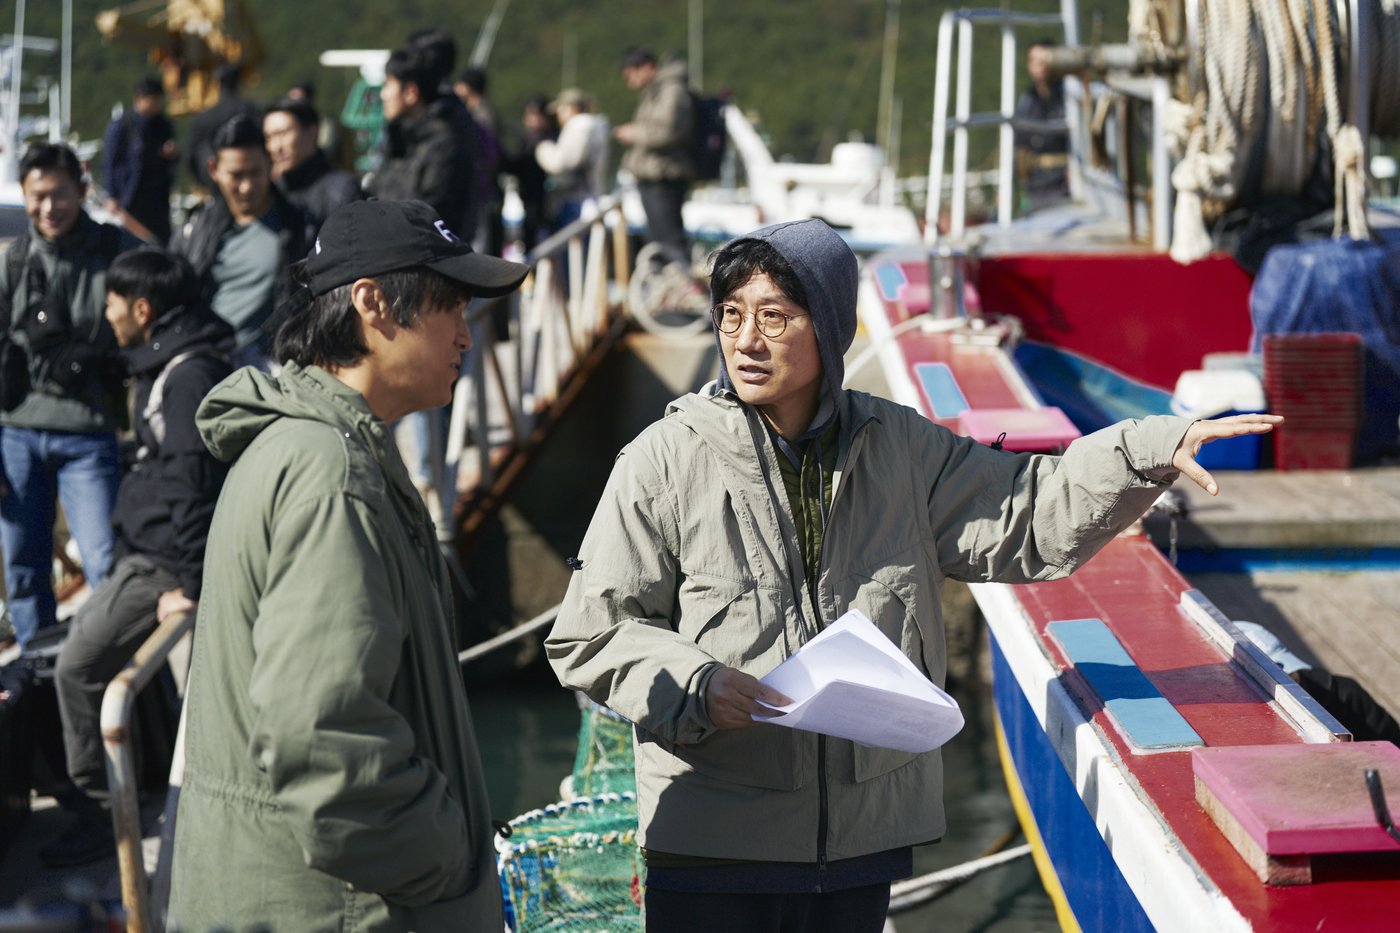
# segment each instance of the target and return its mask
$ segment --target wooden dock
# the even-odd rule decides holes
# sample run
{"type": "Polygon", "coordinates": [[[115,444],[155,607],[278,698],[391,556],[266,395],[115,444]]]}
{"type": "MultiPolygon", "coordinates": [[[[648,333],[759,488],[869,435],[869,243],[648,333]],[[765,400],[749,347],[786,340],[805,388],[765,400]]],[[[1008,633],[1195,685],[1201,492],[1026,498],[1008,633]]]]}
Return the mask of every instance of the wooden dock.
{"type": "MultiPolygon", "coordinates": [[[[1390,553],[1365,570],[1363,556],[1355,566],[1334,571],[1302,570],[1284,563],[1272,569],[1265,563],[1244,572],[1187,572],[1188,576],[1229,618],[1262,623],[1303,659],[1359,680],[1392,714],[1400,714],[1400,572],[1395,560],[1400,548],[1400,467],[1378,467],[1347,471],[1217,472],[1221,493],[1214,498],[1188,482],[1175,485],[1188,509],[1178,525],[1178,548],[1206,552],[1224,549],[1259,552],[1328,551],[1340,554],[1390,553]]],[[[1170,519],[1155,513],[1144,521],[1149,534],[1165,550],[1169,545],[1170,519]]]]}

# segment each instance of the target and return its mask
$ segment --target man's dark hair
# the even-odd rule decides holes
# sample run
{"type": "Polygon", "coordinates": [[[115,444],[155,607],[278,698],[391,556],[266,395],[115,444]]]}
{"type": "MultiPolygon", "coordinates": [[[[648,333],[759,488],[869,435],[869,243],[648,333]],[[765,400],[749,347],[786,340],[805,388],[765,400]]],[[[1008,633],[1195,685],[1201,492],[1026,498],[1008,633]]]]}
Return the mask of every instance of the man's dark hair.
{"type": "Polygon", "coordinates": [[[241,81],[241,67],[236,64],[226,64],[221,66],[216,70],[215,75],[221,94],[221,98],[229,98],[236,97],[241,81]]]}
{"type": "Polygon", "coordinates": [[[394,51],[386,62],[385,69],[386,75],[394,78],[404,85],[413,84],[418,88],[420,100],[425,103],[430,103],[438,97],[443,73],[438,70],[431,60],[429,54],[419,47],[410,45],[394,51]]]}
{"type": "Polygon", "coordinates": [[[281,112],[292,116],[299,126],[304,129],[317,127],[320,122],[320,117],[315,108],[307,100],[289,97],[285,97],[276,101],[267,108],[264,115],[281,112]]]}
{"type": "MultiPolygon", "coordinates": [[[[368,355],[369,351],[359,332],[356,313],[351,304],[352,282],[337,287],[313,299],[309,306],[290,315],[279,328],[275,340],[275,359],[304,366],[315,365],[325,368],[341,368],[353,365],[368,355]]],[[[413,327],[420,314],[452,310],[472,296],[471,288],[438,272],[421,266],[374,276],[400,326],[413,327]]],[[[305,261],[293,266],[293,274],[304,286],[309,279],[305,261]]]]}
{"type": "Polygon", "coordinates": [[[211,150],[216,156],[221,151],[227,149],[255,149],[265,151],[266,144],[265,137],[259,124],[247,115],[238,115],[225,122],[215,131],[211,143],[211,150]]]}
{"type": "Polygon", "coordinates": [[[628,68],[639,67],[646,64],[655,65],[657,60],[654,54],[649,48],[642,46],[631,46],[624,51],[621,58],[621,68],[628,68]]]}
{"type": "Polygon", "coordinates": [[[69,175],[81,187],[83,183],[83,174],[80,162],[71,148],[61,143],[41,142],[31,145],[22,158],[19,167],[19,177],[22,183],[33,170],[50,171],[61,171],[69,175]]]}
{"type": "Polygon", "coordinates": [[[1057,47],[1057,43],[1048,37],[1042,37],[1030,43],[1027,47],[1027,51],[1037,48],[1053,49],[1057,47]]]}
{"type": "Polygon", "coordinates": [[[150,302],[154,317],[158,319],[173,309],[187,306],[197,301],[200,295],[200,284],[190,265],[183,257],[155,249],[140,249],[116,256],[108,268],[105,281],[105,289],[129,302],[143,298],[150,302]]]}
{"type": "Polygon", "coordinates": [[[756,274],[765,273],[788,299],[805,309],[809,307],[803,284],[787,260],[767,240],[753,239],[741,239],[727,245],[717,252],[713,259],[710,279],[712,304],[718,304],[743,287],[756,274]]]}
{"type": "Polygon", "coordinates": [[[479,95],[486,95],[488,83],[484,70],[474,66],[469,66],[459,74],[458,81],[465,85],[475,93],[479,95]]]}
{"type": "Polygon", "coordinates": [[[429,66],[437,75],[436,84],[441,85],[447,83],[455,67],[457,55],[457,48],[455,39],[451,33],[444,29],[435,27],[428,27],[416,30],[409,35],[405,45],[421,50],[426,56],[429,66]]]}
{"type": "Polygon", "coordinates": [[[149,74],[143,76],[137,80],[134,86],[134,95],[140,97],[147,97],[164,96],[164,88],[159,77],[149,74]]]}

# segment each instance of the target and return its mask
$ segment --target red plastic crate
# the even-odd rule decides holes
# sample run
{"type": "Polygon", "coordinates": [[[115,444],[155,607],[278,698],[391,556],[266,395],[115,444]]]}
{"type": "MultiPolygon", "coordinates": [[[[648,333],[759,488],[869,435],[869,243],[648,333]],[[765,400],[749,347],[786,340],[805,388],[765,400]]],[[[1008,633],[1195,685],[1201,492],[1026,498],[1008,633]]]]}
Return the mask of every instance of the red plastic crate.
{"type": "Polygon", "coordinates": [[[1313,428],[1286,422],[1272,432],[1275,468],[1279,470],[1347,469],[1352,466],[1358,426],[1341,427],[1334,425],[1330,428],[1313,428]]]}

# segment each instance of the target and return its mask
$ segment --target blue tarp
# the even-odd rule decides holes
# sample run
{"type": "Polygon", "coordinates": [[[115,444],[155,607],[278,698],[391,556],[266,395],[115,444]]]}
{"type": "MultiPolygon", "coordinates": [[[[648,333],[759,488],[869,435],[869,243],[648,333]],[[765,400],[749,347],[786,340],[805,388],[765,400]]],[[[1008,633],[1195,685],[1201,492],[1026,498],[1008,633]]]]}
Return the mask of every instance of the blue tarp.
{"type": "Polygon", "coordinates": [[[1372,460],[1396,447],[1400,412],[1400,243],[1382,244],[1345,238],[1274,247],[1266,256],[1253,286],[1250,302],[1254,333],[1251,350],[1261,352],[1263,336],[1284,333],[1352,332],[1361,335],[1365,345],[1365,379],[1363,413],[1356,452],[1359,460],[1372,460]]]}

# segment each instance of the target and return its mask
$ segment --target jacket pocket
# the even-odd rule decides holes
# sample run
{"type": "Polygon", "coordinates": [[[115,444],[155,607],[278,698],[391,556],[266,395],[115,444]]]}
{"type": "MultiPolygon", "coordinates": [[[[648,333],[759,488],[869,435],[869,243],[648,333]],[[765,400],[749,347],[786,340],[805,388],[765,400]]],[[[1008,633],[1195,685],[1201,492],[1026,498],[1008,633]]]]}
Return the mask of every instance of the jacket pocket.
{"type": "MultiPolygon", "coordinates": [[[[906,565],[898,555],[888,564],[874,569],[869,574],[853,573],[843,587],[844,610],[859,609],[894,643],[924,677],[933,680],[926,650],[923,611],[918,598],[918,567],[906,565]]],[[[845,783],[859,783],[893,771],[916,759],[918,755],[901,751],[867,746],[845,740],[833,739],[830,748],[834,778],[845,783]]]]}
{"type": "Polygon", "coordinates": [[[770,615],[762,604],[762,592],[753,581],[745,582],[703,573],[688,572],[679,586],[677,631],[722,664],[761,677],[785,659],[783,634],[776,606],[770,615]]]}
{"type": "Polygon", "coordinates": [[[736,785],[786,791],[796,790],[806,783],[799,758],[805,733],[773,725],[759,725],[752,728],[719,730],[699,744],[676,748],[674,756],[678,763],[704,776],[736,785]]]}

